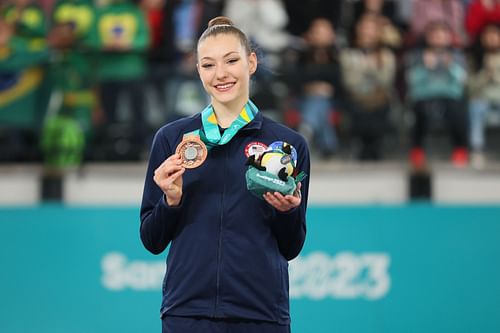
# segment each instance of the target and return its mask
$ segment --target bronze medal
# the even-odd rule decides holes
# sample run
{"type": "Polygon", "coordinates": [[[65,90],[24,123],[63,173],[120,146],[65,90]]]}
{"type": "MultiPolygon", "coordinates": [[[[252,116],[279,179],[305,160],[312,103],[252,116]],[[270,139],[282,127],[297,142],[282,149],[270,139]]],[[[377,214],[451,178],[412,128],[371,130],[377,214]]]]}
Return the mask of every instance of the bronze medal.
{"type": "Polygon", "coordinates": [[[182,161],[183,167],[190,169],[195,168],[201,165],[205,160],[207,156],[207,149],[205,145],[198,136],[194,135],[189,135],[184,137],[182,141],[179,144],[176,149],[176,154],[180,154],[182,161]]]}

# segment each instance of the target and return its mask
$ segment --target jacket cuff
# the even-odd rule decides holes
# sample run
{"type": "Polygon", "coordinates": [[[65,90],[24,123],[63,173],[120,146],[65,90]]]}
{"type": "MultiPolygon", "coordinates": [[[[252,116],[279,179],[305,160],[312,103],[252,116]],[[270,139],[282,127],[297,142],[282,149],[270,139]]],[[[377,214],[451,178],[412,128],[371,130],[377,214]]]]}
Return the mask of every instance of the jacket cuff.
{"type": "Polygon", "coordinates": [[[277,223],[281,224],[286,222],[287,221],[293,221],[297,220],[298,215],[300,211],[300,206],[291,209],[285,212],[280,211],[276,209],[275,210],[275,218],[277,223]]]}
{"type": "Polygon", "coordinates": [[[178,211],[182,208],[183,202],[184,201],[182,197],[179,205],[175,206],[172,206],[168,204],[165,194],[163,194],[160,200],[160,205],[161,203],[162,208],[170,210],[174,211],[172,212],[178,211]]]}

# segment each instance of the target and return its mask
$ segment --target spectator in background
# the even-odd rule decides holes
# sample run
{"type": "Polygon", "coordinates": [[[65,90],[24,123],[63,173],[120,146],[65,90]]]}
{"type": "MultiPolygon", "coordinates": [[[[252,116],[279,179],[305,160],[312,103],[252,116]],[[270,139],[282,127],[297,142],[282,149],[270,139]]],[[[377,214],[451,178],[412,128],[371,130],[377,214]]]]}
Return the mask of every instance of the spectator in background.
{"type": "Polygon", "coordinates": [[[167,97],[166,110],[168,117],[167,122],[183,117],[191,116],[197,113],[209,103],[209,98],[205,91],[203,86],[200,81],[196,66],[196,54],[192,51],[190,52],[185,52],[177,64],[172,70],[166,86],[167,97]]]}
{"type": "Polygon", "coordinates": [[[488,23],[478,35],[471,54],[472,65],[470,68],[470,77],[468,82],[469,94],[470,138],[470,145],[472,150],[471,159],[472,166],[479,169],[484,167],[485,159],[483,151],[485,144],[485,129],[489,116],[495,115],[500,119],[500,23],[488,23]]]}
{"type": "Polygon", "coordinates": [[[288,0],[283,1],[287,14],[290,19],[287,25],[287,31],[293,35],[300,36],[305,33],[314,19],[318,17],[322,17],[328,19],[334,27],[337,32],[341,27],[343,19],[345,1],[317,0],[308,1],[296,0],[288,0]]]}
{"type": "Polygon", "coordinates": [[[409,27],[410,18],[412,14],[411,12],[412,8],[412,2],[407,0],[394,0],[397,4],[398,12],[398,16],[400,19],[400,21],[405,28],[406,31],[409,27]]]}
{"type": "Polygon", "coordinates": [[[371,13],[366,13],[357,22],[352,46],[341,51],[340,55],[341,71],[346,97],[347,106],[350,112],[353,136],[359,139],[361,146],[358,158],[362,160],[377,160],[381,158],[381,146],[385,131],[390,127],[388,119],[391,103],[396,66],[395,57],[391,50],[382,46],[380,39],[381,28],[379,16],[371,13]]]}
{"type": "Polygon", "coordinates": [[[92,133],[92,113],[96,105],[95,84],[90,58],[82,43],[93,26],[95,17],[95,9],[91,0],[60,0],[55,3],[51,16],[50,31],[47,38],[52,49],[53,61],[50,72],[53,94],[61,94],[60,103],[54,113],[63,114],[76,120],[82,128],[88,141],[92,133]]]}
{"type": "Polygon", "coordinates": [[[408,0],[360,0],[352,3],[353,21],[349,28],[351,36],[354,34],[356,23],[363,14],[370,13],[378,15],[380,19],[381,41],[381,45],[390,48],[395,53],[397,67],[395,77],[395,93],[394,98],[401,99],[401,96],[404,96],[404,70],[401,65],[405,50],[404,45],[409,23],[405,19],[403,9],[411,5],[408,0]]]}
{"type": "Polygon", "coordinates": [[[183,53],[192,51],[195,46],[200,28],[200,14],[202,10],[202,1],[196,0],[173,0],[173,11],[175,48],[182,54],[183,53]]]}
{"type": "Polygon", "coordinates": [[[383,46],[389,47],[395,50],[399,49],[402,45],[402,36],[401,31],[404,25],[400,21],[398,14],[397,2],[388,0],[362,0],[354,3],[354,8],[352,29],[355,27],[356,23],[363,14],[368,13],[372,13],[378,15],[380,18],[381,34],[381,42],[383,46]]]}
{"type": "Polygon", "coordinates": [[[251,95],[252,99],[260,106],[261,111],[271,117],[278,118],[280,106],[278,102],[281,93],[280,86],[285,86],[279,82],[280,78],[277,74],[281,71],[284,64],[283,59],[283,54],[292,41],[291,35],[287,32],[286,27],[289,20],[284,4],[283,0],[234,0],[230,1],[226,1],[222,14],[230,18],[248,37],[250,41],[255,47],[260,63],[256,73],[252,78],[251,95]]]}
{"type": "Polygon", "coordinates": [[[165,14],[164,9],[166,4],[166,0],[140,0],[139,3],[141,8],[144,12],[150,33],[150,38],[149,45],[150,49],[155,49],[161,46],[161,44],[164,40],[164,31],[162,23],[165,18],[165,14]]]}
{"type": "Polygon", "coordinates": [[[288,16],[282,0],[232,0],[226,2],[223,12],[225,16],[230,17],[233,21],[249,38],[264,54],[264,66],[271,69],[276,69],[281,66],[281,59],[280,54],[288,45],[290,41],[289,35],[285,29],[288,22],[288,16]]]}
{"type": "Polygon", "coordinates": [[[177,51],[174,46],[173,1],[168,1],[168,6],[166,0],[139,0],[140,7],[144,13],[150,34],[149,46],[147,50],[147,71],[146,82],[148,101],[148,109],[151,110],[157,107],[161,120],[157,123],[163,123],[169,116],[166,112],[166,83],[171,71],[174,67],[173,64],[177,55],[177,51]]]}
{"type": "Polygon", "coordinates": [[[2,144],[0,155],[0,159],[15,160],[32,160],[38,158],[38,135],[47,107],[49,94],[47,90],[46,67],[49,57],[49,51],[45,41],[46,27],[46,18],[43,11],[34,1],[26,0],[14,0],[8,2],[0,8],[0,131],[5,133],[6,140],[2,144]]]}
{"type": "Polygon", "coordinates": [[[139,158],[149,144],[149,137],[150,133],[144,108],[145,104],[143,84],[147,69],[146,60],[146,53],[150,40],[149,31],[144,14],[138,6],[129,0],[110,0],[108,4],[97,9],[95,23],[86,40],[86,45],[94,51],[97,58],[96,74],[98,83],[99,99],[102,106],[104,119],[101,125],[98,141],[95,148],[102,150],[107,145],[113,145],[106,154],[108,158],[113,153],[118,158],[123,155],[132,158],[139,158]],[[131,119],[124,120],[123,114],[119,114],[119,98],[128,98],[130,110],[131,119]],[[120,142],[120,146],[114,146],[117,135],[120,142]],[[120,126],[121,130],[115,132],[116,125],[120,126]]]}
{"type": "Polygon", "coordinates": [[[201,36],[207,25],[210,20],[214,17],[221,16],[226,4],[227,0],[202,0],[204,1],[199,1],[201,5],[200,12],[198,13],[199,19],[198,17],[199,22],[198,27],[198,36],[201,36]]]}
{"type": "Polygon", "coordinates": [[[161,124],[184,115],[192,114],[193,107],[199,103],[199,98],[205,103],[206,99],[204,91],[199,95],[199,82],[193,62],[192,48],[198,37],[203,31],[211,18],[221,15],[224,0],[209,0],[205,1],[193,0],[139,0],[142,8],[146,15],[151,35],[151,42],[148,51],[148,63],[149,67],[148,86],[154,94],[161,113],[161,124]],[[194,75],[196,80],[192,81],[194,75]],[[176,95],[180,93],[183,97],[176,95]]]}
{"type": "Polygon", "coordinates": [[[314,19],[305,35],[305,48],[299,53],[297,65],[292,68],[291,78],[293,89],[300,100],[299,105],[301,120],[299,130],[310,143],[316,143],[310,147],[316,147],[322,158],[329,158],[337,149],[337,138],[332,120],[336,100],[341,89],[340,68],[337,49],[335,43],[335,31],[330,21],[324,18],[314,19]]]}
{"type": "Polygon", "coordinates": [[[410,24],[410,32],[409,41],[410,45],[415,45],[422,38],[426,28],[430,22],[441,21],[445,22],[450,27],[451,39],[451,43],[455,46],[463,46],[466,44],[465,35],[463,27],[464,23],[464,7],[461,0],[412,0],[412,8],[410,24]]]}
{"type": "Polygon", "coordinates": [[[51,12],[56,1],[57,0],[38,0],[39,5],[41,6],[43,10],[46,15],[50,15],[51,12]]]}
{"type": "Polygon", "coordinates": [[[486,25],[489,23],[500,23],[500,1],[496,0],[472,0],[467,7],[465,22],[465,26],[466,30],[470,37],[471,41],[474,41],[477,35],[482,29],[486,25]]]}
{"type": "Polygon", "coordinates": [[[46,27],[47,24],[45,15],[42,9],[37,3],[37,1],[31,0],[12,0],[6,1],[6,5],[2,6],[0,15],[6,23],[12,25],[15,30],[15,34],[21,36],[28,38],[44,38],[47,32],[46,27]]]}
{"type": "Polygon", "coordinates": [[[421,168],[425,166],[425,154],[423,146],[423,141],[429,126],[436,122],[445,121],[450,129],[454,148],[452,156],[452,161],[455,166],[465,166],[468,160],[466,132],[467,126],[466,110],[464,106],[464,87],[467,79],[463,53],[458,49],[453,48],[453,33],[446,22],[438,21],[429,23],[426,29],[424,45],[413,52],[409,58],[409,66],[407,71],[408,91],[409,97],[412,103],[415,116],[412,147],[410,154],[410,161],[415,168],[421,168]]]}

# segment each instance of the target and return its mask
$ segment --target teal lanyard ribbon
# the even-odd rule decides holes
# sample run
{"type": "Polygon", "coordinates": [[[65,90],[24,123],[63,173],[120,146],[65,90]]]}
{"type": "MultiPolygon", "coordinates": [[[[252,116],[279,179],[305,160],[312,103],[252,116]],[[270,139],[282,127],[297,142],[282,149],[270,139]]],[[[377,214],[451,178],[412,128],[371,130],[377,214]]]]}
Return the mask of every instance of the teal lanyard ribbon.
{"type": "Polygon", "coordinates": [[[221,134],[216,117],[215,112],[212,105],[207,106],[201,113],[202,125],[202,129],[185,134],[185,136],[190,135],[199,135],[201,140],[206,144],[208,150],[216,146],[226,144],[235,136],[238,131],[253,120],[258,112],[258,108],[249,100],[245,105],[238,116],[225,131],[221,134]]]}

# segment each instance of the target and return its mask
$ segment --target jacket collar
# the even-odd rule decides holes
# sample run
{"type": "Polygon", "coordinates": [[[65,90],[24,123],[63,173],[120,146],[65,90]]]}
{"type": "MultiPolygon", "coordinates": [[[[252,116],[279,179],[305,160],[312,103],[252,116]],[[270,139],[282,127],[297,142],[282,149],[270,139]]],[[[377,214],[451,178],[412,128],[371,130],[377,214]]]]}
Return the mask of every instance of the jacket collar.
{"type": "MultiPolygon", "coordinates": [[[[240,131],[250,130],[261,129],[263,121],[263,116],[261,111],[257,112],[257,113],[252,121],[242,128],[241,127],[240,131]]],[[[196,114],[193,116],[201,122],[201,112],[196,114]]]]}
{"type": "Polygon", "coordinates": [[[259,110],[255,116],[253,120],[244,127],[239,130],[248,130],[261,129],[263,120],[263,116],[261,112],[259,110]]]}

